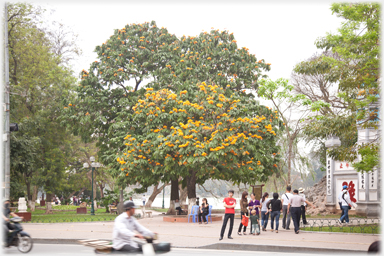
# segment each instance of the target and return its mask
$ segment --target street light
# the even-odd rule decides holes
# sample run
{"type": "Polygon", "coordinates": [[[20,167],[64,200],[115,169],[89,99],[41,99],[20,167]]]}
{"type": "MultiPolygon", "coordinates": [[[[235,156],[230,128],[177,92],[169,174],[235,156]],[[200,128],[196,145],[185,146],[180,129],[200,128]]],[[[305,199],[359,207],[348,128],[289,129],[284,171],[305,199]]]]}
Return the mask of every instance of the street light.
{"type": "Polygon", "coordinates": [[[335,147],[339,147],[341,145],[341,141],[340,141],[339,137],[331,135],[331,137],[330,135],[325,143],[325,147],[330,148],[335,147]]]}
{"type": "Polygon", "coordinates": [[[163,195],[162,208],[162,209],[166,208],[164,206],[164,197],[165,185],[163,188],[163,195]]]}
{"type": "MultiPolygon", "coordinates": [[[[93,177],[94,169],[97,168],[101,167],[101,164],[96,162],[95,164],[95,157],[91,156],[93,157],[90,157],[91,164],[92,176],[92,185],[91,200],[92,204],[91,209],[91,215],[95,215],[94,210],[94,206],[93,189],[93,177]]],[[[84,163],[83,166],[85,168],[89,168],[89,167],[88,163],[84,163]]]]}

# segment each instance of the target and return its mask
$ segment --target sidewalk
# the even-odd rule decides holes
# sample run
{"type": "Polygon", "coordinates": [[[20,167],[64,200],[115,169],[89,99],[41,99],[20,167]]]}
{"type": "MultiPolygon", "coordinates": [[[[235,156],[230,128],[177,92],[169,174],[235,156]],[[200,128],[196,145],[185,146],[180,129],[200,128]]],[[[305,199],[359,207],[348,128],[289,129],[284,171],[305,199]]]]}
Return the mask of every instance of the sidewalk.
{"type": "MultiPolygon", "coordinates": [[[[330,233],[302,232],[295,234],[292,226],[290,231],[281,230],[277,233],[269,231],[263,232],[258,236],[253,236],[249,235],[237,236],[237,230],[241,220],[235,219],[234,228],[232,234],[233,240],[227,239],[228,226],[223,240],[219,242],[219,236],[222,222],[215,222],[207,224],[168,222],[162,222],[162,216],[157,215],[152,218],[139,219],[139,222],[150,230],[159,233],[159,240],[170,242],[174,247],[193,248],[201,247],[206,248],[233,249],[241,247],[245,250],[255,250],[253,249],[245,249],[251,245],[258,246],[261,251],[268,246],[275,248],[281,246],[280,250],[291,247],[299,247],[303,249],[310,247],[314,251],[318,250],[323,251],[328,249],[354,251],[366,251],[371,243],[380,239],[380,235],[364,234],[330,233]]],[[[23,224],[24,230],[29,233],[36,242],[49,242],[50,238],[55,243],[73,243],[77,240],[86,239],[97,239],[112,240],[113,222],[87,222],[85,223],[65,223],[43,224],[23,224]]]]}

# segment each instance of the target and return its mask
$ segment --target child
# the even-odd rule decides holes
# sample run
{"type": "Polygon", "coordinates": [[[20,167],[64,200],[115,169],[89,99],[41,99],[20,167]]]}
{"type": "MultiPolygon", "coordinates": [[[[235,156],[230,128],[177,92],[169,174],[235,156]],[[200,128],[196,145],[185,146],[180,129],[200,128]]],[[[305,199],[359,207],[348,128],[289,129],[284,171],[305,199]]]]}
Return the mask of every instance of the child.
{"type": "Polygon", "coordinates": [[[256,214],[256,210],[252,210],[251,213],[250,220],[251,218],[251,234],[255,235],[257,234],[258,236],[260,233],[260,229],[259,216],[260,215],[256,214]],[[255,233],[256,230],[256,234],[255,233]]]}
{"type": "Polygon", "coordinates": [[[230,225],[228,235],[228,239],[233,239],[231,236],[233,228],[235,211],[236,201],[237,200],[233,198],[234,191],[233,190],[229,190],[228,193],[228,197],[223,200],[224,205],[225,209],[225,214],[219,240],[222,240],[223,238],[226,227],[228,220],[229,218],[230,220],[230,225]]]}

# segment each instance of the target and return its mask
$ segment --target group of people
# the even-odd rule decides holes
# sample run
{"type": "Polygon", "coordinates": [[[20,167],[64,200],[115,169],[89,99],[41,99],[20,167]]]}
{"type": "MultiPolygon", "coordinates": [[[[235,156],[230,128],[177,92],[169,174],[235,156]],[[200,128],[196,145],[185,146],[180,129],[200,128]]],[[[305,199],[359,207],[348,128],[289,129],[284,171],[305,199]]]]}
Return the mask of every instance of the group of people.
{"type": "MultiPolygon", "coordinates": [[[[249,217],[250,221],[250,235],[260,235],[260,230],[267,231],[268,218],[271,214],[271,231],[278,233],[280,213],[283,212],[283,221],[282,225],[283,229],[290,230],[290,220],[293,220],[295,233],[298,234],[301,215],[303,218],[303,223],[306,224],[305,211],[307,205],[315,207],[312,203],[308,202],[305,198],[304,191],[302,188],[293,190],[293,195],[291,192],[291,187],[287,186],[286,191],[279,200],[279,193],[273,193],[273,198],[269,199],[269,195],[266,191],[263,195],[261,199],[257,200],[253,192],[250,196],[250,200],[248,200],[248,192],[244,190],[240,201],[241,215],[241,219],[245,218],[246,220],[244,224],[241,220],[237,234],[240,235],[247,235],[246,230],[248,225],[246,224],[249,217]],[[259,212],[261,215],[261,222],[260,219],[259,212]]],[[[235,213],[236,199],[233,198],[234,192],[233,190],[228,190],[228,196],[224,200],[225,213],[219,241],[223,239],[228,220],[230,221],[228,236],[228,239],[232,239],[232,233],[235,213]]]]}

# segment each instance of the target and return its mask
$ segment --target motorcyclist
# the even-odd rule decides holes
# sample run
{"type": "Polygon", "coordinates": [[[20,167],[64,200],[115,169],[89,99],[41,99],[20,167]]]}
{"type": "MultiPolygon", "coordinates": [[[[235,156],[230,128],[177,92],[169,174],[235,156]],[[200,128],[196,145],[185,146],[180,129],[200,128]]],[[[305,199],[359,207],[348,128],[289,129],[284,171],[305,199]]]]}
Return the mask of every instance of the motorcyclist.
{"type": "Polygon", "coordinates": [[[119,215],[115,220],[113,232],[113,249],[118,251],[129,252],[138,252],[142,251],[141,245],[134,241],[133,238],[136,237],[144,240],[144,236],[154,237],[155,233],[147,229],[138,223],[138,221],[133,216],[135,212],[136,207],[133,201],[125,201],[124,204],[124,210],[126,211],[119,215]],[[134,231],[138,231],[137,235],[134,231]]]}
{"type": "Polygon", "coordinates": [[[16,228],[16,226],[9,222],[9,215],[13,216],[14,217],[21,217],[11,211],[10,206],[10,202],[7,198],[4,202],[2,215],[4,222],[3,220],[4,235],[5,233],[4,239],[7,243],[8,246],[12,240],[17,233],[18,232],[13,232],[10,237],[6,240],[8,236],[9,231],[12,230],[17,231],[16,228]]]}

